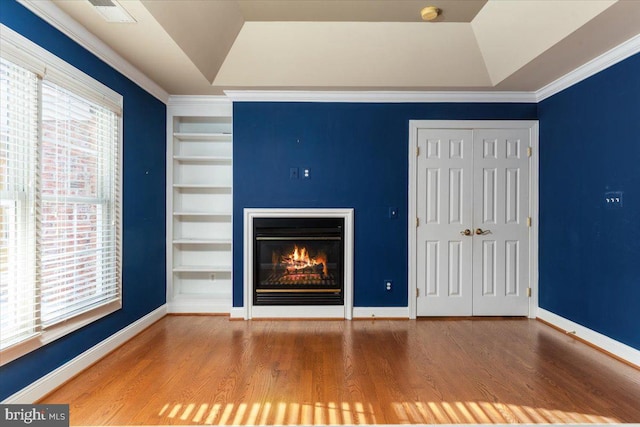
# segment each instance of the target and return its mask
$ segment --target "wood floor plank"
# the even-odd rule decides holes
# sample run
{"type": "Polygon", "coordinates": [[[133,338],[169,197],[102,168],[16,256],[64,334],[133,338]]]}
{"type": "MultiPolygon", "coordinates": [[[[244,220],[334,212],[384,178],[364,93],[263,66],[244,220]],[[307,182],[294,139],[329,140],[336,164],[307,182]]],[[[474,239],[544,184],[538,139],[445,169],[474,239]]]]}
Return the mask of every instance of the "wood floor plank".
{"type": "Polygon", "coordinates": [[[267,320],[240,322],[221,317],[193,316],[167,316],[42,400],[42,403],[69,403],[71,425],[299,425],[399,424],[640,423],[640,372],[540,322],[524,319],[447,319],[334,321],[328,320],[267,320]]]}

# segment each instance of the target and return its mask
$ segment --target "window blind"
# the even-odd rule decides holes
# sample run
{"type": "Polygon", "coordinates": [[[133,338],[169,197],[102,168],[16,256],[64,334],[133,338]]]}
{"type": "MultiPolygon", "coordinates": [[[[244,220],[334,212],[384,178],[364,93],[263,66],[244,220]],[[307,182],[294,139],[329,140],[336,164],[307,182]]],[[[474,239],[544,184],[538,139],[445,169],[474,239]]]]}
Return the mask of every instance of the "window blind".
{"type": "Polygon", "coordinates": [[[0,348],[5,348],[36,335],[38,331],[39,303],[36,282],[36,249],[35,245],[36,227],[36,183],[38,128],[38,75],[0,57],[0,348]]]}
{"type": "Polygon", "coordinates": [[[41,310],[42,323],[45,328],[76,315],[119,298],[119,259],[117,222],[119,177],[118,164],[118,118],[115,112],[45,79],[42,84],[41,155],[40,179],[41,197],[41,221],[38,245],[40,252],[41,310]]]}
{"type": "Polygon", "coordinates": [[[5,364],[38,347],[118,309],[121,305],[121,216],[120,160],[122,97],[105,86],[0,24],[0,209],[0,364],[5,364]]]}

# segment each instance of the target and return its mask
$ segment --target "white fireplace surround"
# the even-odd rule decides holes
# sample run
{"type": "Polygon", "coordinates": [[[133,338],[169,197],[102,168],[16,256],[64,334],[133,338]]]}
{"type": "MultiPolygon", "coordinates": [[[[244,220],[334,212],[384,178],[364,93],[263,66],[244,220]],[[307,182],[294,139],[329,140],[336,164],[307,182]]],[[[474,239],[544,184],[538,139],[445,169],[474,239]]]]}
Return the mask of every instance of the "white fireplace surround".
{"type": "Polygon", "coordinates": [[[352,319],[353,313],[353,272],[354,240],[354,212],[352,208],[323,208],[305,209],[283,208],[244,208],[243,272],[244,316],[246,320],[257,318],[333,318],[352,319]],[[255,218],[344,218],[344,305],[324,306],[253,306],[253,238],[253,222],[255,218]]]}

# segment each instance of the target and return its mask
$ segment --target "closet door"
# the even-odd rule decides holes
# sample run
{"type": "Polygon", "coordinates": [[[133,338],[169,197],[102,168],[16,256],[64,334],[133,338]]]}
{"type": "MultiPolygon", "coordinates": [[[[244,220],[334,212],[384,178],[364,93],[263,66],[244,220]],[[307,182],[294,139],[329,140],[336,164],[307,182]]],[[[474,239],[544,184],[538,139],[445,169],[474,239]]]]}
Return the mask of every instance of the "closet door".
{"type": "Polygon", "coordinates": [[[420,129],[418,133],[417,198],[418,227],[416,242],[418,291],[417,316],[528,315],[529,231],[527,220],[529,213],[529,129],[420,129]]]}

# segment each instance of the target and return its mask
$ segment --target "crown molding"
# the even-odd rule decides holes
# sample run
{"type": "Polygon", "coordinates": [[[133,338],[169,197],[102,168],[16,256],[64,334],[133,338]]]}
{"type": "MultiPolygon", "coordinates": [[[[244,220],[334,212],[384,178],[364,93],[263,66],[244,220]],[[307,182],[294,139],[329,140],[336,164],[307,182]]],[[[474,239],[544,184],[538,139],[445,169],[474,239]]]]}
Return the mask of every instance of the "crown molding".
{"type": "Polygon", "coordinates": [[[634,55],[640,52],[640,34],[639,34],[586,63],[553,82],[535,92],[536,98],[536,102],[540,102],[592,76],[634,55]]]}
{"type": "Polygon", "coordinates": [[[150,94],[166,104],[170,95],[156,83],[123,58],[107,45],[90,32],[84,27],[65,13],[49,0],[16,0],[22,5],[39,17],[60,31],[75,42],[128,78],[150,94]]]}
{"type": "Polygon", "coordinates": [[[235,90],[224,90],[225,94],[234,102],[334,102],[357,103],[463,103],[536,103],[536,94],[532,92],[469,91],[337,91],[303,91],[235,90]]]}

